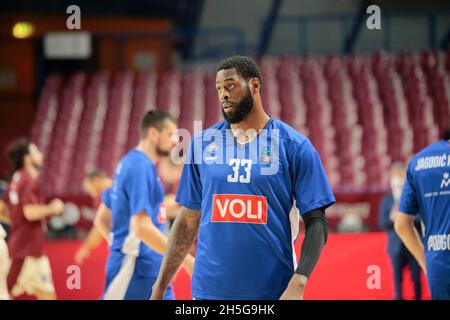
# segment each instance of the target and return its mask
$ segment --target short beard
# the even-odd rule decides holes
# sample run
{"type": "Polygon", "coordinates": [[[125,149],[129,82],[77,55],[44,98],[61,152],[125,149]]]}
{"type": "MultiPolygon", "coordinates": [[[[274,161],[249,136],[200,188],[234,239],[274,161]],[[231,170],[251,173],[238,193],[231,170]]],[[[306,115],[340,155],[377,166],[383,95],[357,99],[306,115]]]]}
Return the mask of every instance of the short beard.
{"type": "Polygon", "coordinates": [[[166,151],[161,149],[162,148],[156,147],[156,154],[160,157],[168,157],[170,155],[170,151],[166,151]]]}
{"type": "Polygon", "coordinates": [[[244,120],[251,111],[253,107],[254,103],[254,101],[250,91],[248,87],[247,88],[247,95],[236,105],[235,110],[235,111],[229,113],[225,113],[222,107],[222,113],[225,120],[231,124],[239,123],[240,122],[244,120]]]}

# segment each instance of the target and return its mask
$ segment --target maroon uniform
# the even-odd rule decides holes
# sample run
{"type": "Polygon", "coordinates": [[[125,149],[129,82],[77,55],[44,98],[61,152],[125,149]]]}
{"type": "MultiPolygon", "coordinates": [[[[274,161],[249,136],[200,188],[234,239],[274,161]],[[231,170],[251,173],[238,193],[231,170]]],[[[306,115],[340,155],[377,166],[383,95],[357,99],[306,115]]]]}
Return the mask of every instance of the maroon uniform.
{"type": "Polygon", "coordinates": [[[43,244],[46,225],[45,220],[29,221],[25,218],[24,211],[24,206],[30,204],[36,204],[41,205],[45,204],[41,187],[37,179],[34,178],[24,169],[14,172],[13,178],[7,190],[4,195],[4,199],[8,206],[10,211],[11,221],[11,227],[8,241],[8,245],[10,256],[12,263],[10,271],[8,275],[8,286],[10,291],[14,285],[19,275],[26,257],[39,257],[43,256],[43,244]]]}
{"type": "Polygon", "coordinates": [[[37,179],[33,178],[26,170],[22,169],[15,173],[6,193],[5,194],[11,216],[11,227],[8,241],[8,245],[11,259],[21,259],[27,256],[39,257],[43,254],[42,250],[45,230],[44,220],[33,221],[29,221],[25,218],[23,209],[26,204],[36,204],[43,205],[45,203],[41,187],[37,179]]]}

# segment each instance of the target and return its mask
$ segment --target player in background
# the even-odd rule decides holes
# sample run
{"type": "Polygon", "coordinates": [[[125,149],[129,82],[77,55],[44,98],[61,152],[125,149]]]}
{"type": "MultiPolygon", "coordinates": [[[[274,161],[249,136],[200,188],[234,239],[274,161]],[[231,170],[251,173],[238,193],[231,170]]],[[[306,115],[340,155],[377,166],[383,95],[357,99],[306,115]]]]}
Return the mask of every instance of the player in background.
{"type": "MultiPolygon", "coordinates": [[[[178,186],[179,176],[177,172],[178,167],[175,165],[170,163],[170,157],[163,157],[158,167],[158,172],[162,178],[163,185],[165,190],[164,205],[168,219],[174,219],[180,207],[175,201],[175,193],[178,186]]],[[[112,187],[113,181],[101,170],[96,169],[89,172],[83,181],[83,188],[90,196],[94,202],[94,207],[98,209],[101,204],[101,194],[111,187],[112,187]]],[[[88,259],[92,250],[98,246],[104,239],[99,229],[94,225],[92,227],[83,243],[76,252],[74,257],[75,261],[78,265],[82,265],[86,259],[88,259]]]]}
{"type": "MultiPolygon", "coordinates": [[[[96,169],[89,172],[86,176],[83,181],[83,188],[89,195],[93,201],[94,205],[96,209],[100,206],[101,202],[101,197],[102,193],[111,187],[113,182],[103,171],[96,169]]],[[[102,235],[98,229],[93,225],[85,239],[82,244],[76,252],[74,258],[75,262],[79,265],[82,265],[86,259],[88,259],[92,250],[98,246],[103,240],[102,235]]]]}
{"type": "Polygon", "coordinates": [[[8,241],[9,253],[12,261],[7,280],[9,292],[12,298],[16,297],[24,293],[35,296],[39,299],[56,299],[49,260],[43,252],[43,245],[46,228],[46,218],[62,214],[65,204],[59,199],[55,199],[46,205],[38,177],[43,161],[43,156],[37,146],[25,139],[20,139],[8,147],[8,156],[13,166],[14,172],[12,179],[3,198],[8,207],[10,213],[11,225],[8,241]]]}
{"type": "Polygon", "coordinates": [[[432,144],[413,157],[408,165],[406,181],[403,188],[399,206],[399,211],[395,220],[395,229],[407,248],[417,260],[419,264],[426,273],[432,299],[441,300],[441,299],[450,300],[450,131],[443,135],[442,140],[432,144]],[[419,234],[414,226],[415,215],[421,215],[425,228],[425,235],[423,244],[419,234]]]}
{"type": "Polygon", "coordinates": [[[325,216],[325,209],[336,202],[318,154],[308,139],[291,127],[279,120],[269,117],[264,110],[261,99],[262,75],[256,63],[248,57],[234,56],[223,61],[217,69],[216,88],[225,120],[204,131],[193,139],[187,155],[176,199],[184,207],[176,219],[169,236],[168,250],[164,258],[158,278],[153,289],[152,299],[162,299],[167,286],[185,257],[198,233],[195,265],[192,280],[192,295],[194,299],[302,299],[307,282],[327,239],[327,220],[325,216]],[[300,263],[297,268],[293,244],[298,235],[299,212],[305,223],[305,237],[302,247],[300,263]],[[264,146],[264,139],[258,137],[265,134],[267,139],[275,143],[275,148],[264,146]],[[227,157],[226,162],[218,155],[223,150],[227,157]],[[271,174],[267,174],[266,168],[279,168],[271,174]],[[295,205],[299,208],[290,215],[291,209],[295,205]],[[252,149],[258,151],[252,158],[251,153],[252,149]]]}
{"type": "MultiPolygon", "coordinates": [[[[157,166],[157,170],[161,180],[164,189],[165,195],[164,200],[164,204],[168,221],[166,225],[166,229],[165,234],[169,233],[172,226],[178,213],[182,211],[182,207],[175,199],[178,188],[183,167],[183,163],[178,164],[173,161],[172,157],[168,156],[161,159],[157,166]]],[[[195,257],[196,239],[193,244],[189,253],[190,254],[195,257]]]]}
{"type": "Polygon", "coordinates": [[[161,179],[161,182],[163,186],[165,195],[164,200],[164,208],[165,206],[168,222],[168,228],[170,228],[176,216],[181,209],[181,207],[175,200],[176,192],[177,192],[182,170],[182,164],[177,164],[173,162],[170,156],[161,158],[157,166],[157,171],[161,179]]]}
{"type": "MultiPolygon", "coordinates": [[[[388,235],[388,242],[387,251],[390,257],[395,287],[395,297],[398,301],[403,299],[403,271],[406,266],[409,268],[412,281],[414,285],[415,299],[419,301],[422,297],[421,269],[418,263],[402,242],[395,231],[394,226],[395,218],[398,213],[398,206],[404,183],[406,176],[406,169],[404,164],[400,162],[396,162],[391,165],[390,172],[390,178],[391,192],[382,199],[379,212],[379,225],[381,229],[387,231],[388,235]]],[[[416,216],[415,223],[416,228],[419,232],[421,225],[419,216],[416,216]]]]}
{"type": "MultiPolygon", "coordinates": [[[[173,135],[177,127],[175,122],[169,114],[156,110],[151,110],[143,117],[140,128],[141,137],[138,145],[124,156],[117,167],[112,188],[103,193],[102,202],[99,208],[95,223],[110,244],[110,253],[107,264],[104,300],[115,299],[148,300],[158,273],[162,259],[162,254],[166,253],[167,237],[163,234],[167,215],[162,207],[164,196],[164,191],[154,165],[163,157],[167,157],[177,141],[173,135]]],[[[184,266],[190,274],[193,266],[193,258],[189,256],[184,258],[184,266]]],[[[172,291],[168,290],[165,297],[169,299],[174,299],[172,291]]]]}
{"type": "MultiPolygon", "coordinates": [[[[10,261],[9,254],[6,241],[5,241],[7,233],[0,223],[0,300],[9,300],[9,295],[7,285],[7,277],[10,265],[10,261]]],[[[5,202],[0,199],[0,222],[4,223],[9,225],[11,222],[8,209],[5,202]]]]}

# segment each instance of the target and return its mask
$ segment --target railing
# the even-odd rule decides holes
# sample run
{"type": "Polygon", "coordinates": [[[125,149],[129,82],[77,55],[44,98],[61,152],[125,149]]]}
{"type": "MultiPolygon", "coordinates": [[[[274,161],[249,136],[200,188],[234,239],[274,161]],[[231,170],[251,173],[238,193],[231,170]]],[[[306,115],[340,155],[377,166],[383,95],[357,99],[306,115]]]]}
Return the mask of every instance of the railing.
{"type": "MultiPolygon", "coordinates": [[[[372,35],[360,32],[353,47],[358,51],[372,52],[382,50],[387,51],[433,49],[442,49],[443,40],[450,31],[450,11],[430,12],[385,12],[381,11],[381,30],[366,30],[365,19],[360,28],[367,32],[378,33],[374,40],[372,35]],[[412,29],[405,25],[405,19],[409,21],[416,20],[421,22],[412,29]],[[414,32],[420,32],[425,35],[420,38],[415,36],[414,32]],[[399,41],[398,34],[405,34],[403,41],[399,41]]],[[[291,45],[297,42],[297,48],[289,50],[288,54],[293,55],[345,53],[346,42],[350,33],[356,18],[355,14],[321,14],[299,15],[284,14],[277,17],[274,31],[291,24],[288,35],[290,39],[277,43],[277,32],[273,32],[268,54],[284,54],[283,50],[285,45],[291,45]],[[313,41],[331,35],[337,35],[338,39],[332,38],[338,45],[331,44],[324,40],[320,46],[313,46],[313,41]],[[324,28],[314,31],[316,25],[337,25],[335,30],[328,30],[324,28]]],[[[256,48],[249,46],[242,29],[236,27],[199,29],[196,36],[196,49],[192,57],[193,61],[209,59],[216,60],[234,54],[256,55],[256,48]],[[225,44],[220,43],[220,37],[232,37],[233,41],[229,41],[225,44]]],[[[179,37],[190,35],[191,31],[179,30],[179,37]]]]}
{"type": "MultiPolygon", "coordinates": [[[[345,44],[355,20],[355,14],[333,14],[301,15],[278,15],[275,29],[284,27],[287,25],[292,25],[291,32],[293,42],[297,42],[298,46],[296,50],[290,50],[288,54],[298,55],[332,53],[344,53],[345,44]],[[311,37],[323,37],[326,39],[330,34],[338,36],[337,47],[323,41],[321,46],[314,46],[311,37]],[[333,25],[337,28],[333,30],[317,30],[317,32],[311,31],[315,25],[321,25],[329,24],[333,25]]],[[[450,30],[450,11],[432,12],[389,12],[385,13],[381,11],[381,30],[366,30],[371,32],[378,33],[379,41],[374,41],[366,34],[362,36],[361,32],[356,40],[355,46],[361,46],[359,51],[368,51],[381,50],[390,51],[402,49],[402,45],[396,45],[395,40],[393,37],[394,32],[398,33],[403,31],[399,30],[402,26],[402,19],[422,19],[424,23],[414,26],[414,29],[409,29],[403,33],[411,37],[415,31],[420,31],[426,34],[425,38],[420,39],[404,44],[406,49],[422,49],[426,48],[437,49],[441,47],[441,40],[438,36],[444,37],[450,30]],[[370,48],[366,50],[364,48],[370,48]]],[[[269,50],[268,53],[283,54],[278,50],[269,50]]],[[[272,45],[276,40],[277,32],[273,32],[272,45]]],[[[366,28],[365,21],[359,28],[366,28]]]]}
{"type": "MultiPolygon", "coordinates": [[[[285,14],[277,17],[267,54],[274,55],[291,55],[298,56],[310,54],[340,54],[345,53],[346,42],[352,30],[356,18],[355,14],[332,14],[298,15],[285,14]]],[[[440,12],[407,12],[397,13],[393,12],[381,13],[381,30],[366,30],[365,20],[360,27],[359,34],[353,46],[354,51],[362,52],[407,50],[436,49],[441,47],[446,37],[450,37],[450,11],[442,11],[440,12]],[[417,19],[422,22],[402,32],[402,21],[411,23],[409,19],[417,19]],[[416,37],[414,32],[421,32],[421,37],[416,37]],[[404,32],[404,40],[398,37],[404,32]]],[[[192,49],[185,62],[193,62],[209,60],[216,61],[233,54],[256,55],[256,47],[248,44],[256,41],[247,41],[244,29],[234,26],[228,27],[216,27],[192,29],[180,29],[164,32],[157,32],[107,33],[94,33],[93,36],[109,37],[119,42],[129,38],[150,37],[158,39],[163,43],[168,52],[173,45],[191,44],[192,49]]],[[[123,51],[119,64],[125,62],[125,51],[123,51]]],[[[167,59],[171,59],[169,54],[166,54],[167,59]]],[[[263,23],[260,28],[265,28],[263,23]]]]}

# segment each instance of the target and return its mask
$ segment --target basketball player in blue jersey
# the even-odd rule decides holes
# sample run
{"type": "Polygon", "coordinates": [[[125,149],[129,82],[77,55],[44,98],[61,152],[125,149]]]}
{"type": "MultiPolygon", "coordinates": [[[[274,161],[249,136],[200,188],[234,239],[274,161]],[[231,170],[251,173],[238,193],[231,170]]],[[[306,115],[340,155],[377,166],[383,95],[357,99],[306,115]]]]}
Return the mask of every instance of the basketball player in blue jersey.
{"type": "Polygon", "coordinates": [[[413,157],[408,166],[406,181],[403,188],[399,206],[400,213],[395,217],[395,229],[406,246],[416,259],[426,274],[432,298],[436,300],[450,300],[450,132],[446,132],[440,141],[432,144],[413,157]],[[425,235],[423,244],[413,224],[416,214],[421,214],[425,228],[425,235]]]}
{"type": "MultiPolygon", "coordinates": [[[[110,252],[107,263],[105,292],[103,298],[107,300],[119,300],[123,299],[142,300],[150,298],[152,287],[159,272],[162,256],[166,250],[167,238],[163,235],[166,219],[165,212],[162,206],[164,194],[161,183],[156,171],[155,165],[161,157],[167,156],[176,142],[173,137],[173,133],[177,128],[176,123],[170,115],[162,111],[152,110],[145,115],[141,123],[141,138],[137,147],[126,154],[120,161],[116,170],[112,187],[102,194],[102,203],[97,212],[95,224],[110,245],[110,252]]],[[[183,265],[191,274],[193,265],[193,257],[188,255],[184,257],[183,265]]],[[[166,293],[165,298],[170,299],[174,298],[170,288],[166,293]]]]}
{"type": "Polygon", "coordinates": [[[170,234],[168,246],[159,275],[152,292],[152,299],[163,299],[166,289],[179,266],[185,258],[194,240],[198,234],[195,265],[192,280],[192,295],[194,299],[302,299],[307,282],[327,239],[327,222],[325,211],[335,200],[319,156],[309,140],[290,126],[265,114],[261,99],[262,75],[253,59],[241,56],[233,56],[222,62],[217,68],[216,86],[224,120],[194,137],[187,153],[176,199],[183,207],[175,221],[170,234]],[[306,230],[298,268],[293,245],[297,237],[300,214],[304,220],[306,230]]]}

